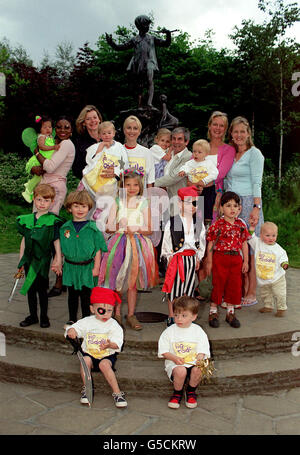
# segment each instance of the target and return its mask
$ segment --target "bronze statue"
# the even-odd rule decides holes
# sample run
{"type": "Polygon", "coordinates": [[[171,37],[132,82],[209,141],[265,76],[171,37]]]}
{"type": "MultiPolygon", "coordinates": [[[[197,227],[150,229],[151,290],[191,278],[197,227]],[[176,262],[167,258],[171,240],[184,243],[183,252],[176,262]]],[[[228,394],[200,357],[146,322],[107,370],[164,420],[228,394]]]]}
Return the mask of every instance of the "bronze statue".
{"type": "Polygon", "coordinates": [[[127,67],[127,71],[131,71],[138,79],[138,106],[142,108],[142,96],[143,88],[146,81],[148,84],[148,98],[147,105],[151,107],[154,93],[154,84],[153,80],[155,71],[159,71],[156,53],[156,46],[168,47],[171,42],[171,31],[164,28],[159,31],[166,34],[166,39],[163,40],[147,33],[151,23],[151,19],[147,16],[141,15],[135,18],[135,25],[139,31],[138,35],[131,38],[127,43],[121,44],[116,44],[113,40],[111,35],[106,34],[106,40],[111,47],[116,50],[127,50],[133,48],[134,50],[134,54],[127,67]]]}

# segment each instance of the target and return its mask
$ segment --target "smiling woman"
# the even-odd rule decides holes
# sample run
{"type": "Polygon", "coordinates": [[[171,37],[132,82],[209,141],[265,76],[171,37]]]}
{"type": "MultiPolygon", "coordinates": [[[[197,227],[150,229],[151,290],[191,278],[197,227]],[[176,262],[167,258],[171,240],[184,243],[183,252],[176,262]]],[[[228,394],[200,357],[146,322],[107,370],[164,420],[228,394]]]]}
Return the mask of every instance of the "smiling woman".
{"type": "Polygon", "coordinates": [[[75,148],[70,138],[72,134],[72,124],[70,119],[66,116],[62,116],[57,119],[55,130],[56,130],[56,143],[60,144],[60,148],[52,155],[51,159],[46,159],[37,151],[36,156],[41,166],[34,168],[33,167],[31,172],[38,175],[42,175],[41,183],[46,183],[54,187],[56,194],[54,202],[50,208],[50,211],[58,215],[61,208],[64,202],[67,191],[66,180],[67,182],[67,175],[73,163],[75,152],[75,148]]]}

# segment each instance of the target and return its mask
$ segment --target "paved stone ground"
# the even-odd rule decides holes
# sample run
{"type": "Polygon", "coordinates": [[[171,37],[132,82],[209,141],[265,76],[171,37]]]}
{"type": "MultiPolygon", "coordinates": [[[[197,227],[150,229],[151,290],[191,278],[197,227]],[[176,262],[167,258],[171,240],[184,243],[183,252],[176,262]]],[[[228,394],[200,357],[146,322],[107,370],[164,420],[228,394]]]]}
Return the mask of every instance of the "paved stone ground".
{"type": "Polygon", "coordinates": [[[104,436],[117,435],[146,435],[150,436],[165,435],[272,435],[300,435],[300,388],[268,395],[236,396],[209,398],[199,399],[198,408],[192,410],[185,407],[184,402],[178,410],[172,410],[167,407],[167,400],[159,399],[155,397],[145,403],[145,399],[127,395],[128,409],[116,409],[110,396],[96,396],[92,408],[79,404],[79,394],[74,393],[39,389],[30,386],[1,383],[0,388],[0,406],[1,410],[0,425],[0,435],[100,435],[104,436]]]}
{"type": "MultiPolygon", "coordinates": [[[[234,396],[199,398],[198,408],[191,410],[186,408],[184,404],[177,410],[170,410],[167,406],[167,400],[155,397],[151,398],[137,398],[133,394],[127,395],[128,409],[116,409],[111,396],[96,394],[92,409],[79,404],[80,391],[77,393],[38,389],[31,386],[0,383],[0,435],[103,435],[193,435],[296,435],[300,433],[300,388],[291,389],[265,395],[234,396]]],[[[223,323],[217,331],[207,326],[207,313],[204,306],[199,315],[200,323],[211,339],[225,339],[237,337],[259,336],[298,329],[300,334],[300,306],[298,305],[300,292],[300,270],[290,269],[287,274],[289,311],[286,318],[281,319],[268,315],[260,315],[257,306],[241,310],[239,318],[243,326],[238,330],[227,327],[223,323]]],[[[0,256],[1,277],[0,282],[0,317],[3,322],[18,326],[18,322],[27,314],[26,298],[17,293],[13,302],[8,305],[7,298],[13,283],[13,275],[17,262],[17,254],[0,256]]],[[[48,330],[61,332],[63,323],[67,320],[66,294],[50,301],[49,310],[51,326],[48,330]]],[[[138,333],[127,330],[127,336],[140,341],[153,338],[153,329],[158,334],[165,328],[164,322],[157,324],[144,324],[144,330],[138,333]]],[[[149,302],[153,311],[167,312],[160,301],[153,304],[153,294],[140,294],[137,311],[149,311],[149,302]]],[[[36,331],[43,331],[40,327],[36,325],[36,331]]]]}

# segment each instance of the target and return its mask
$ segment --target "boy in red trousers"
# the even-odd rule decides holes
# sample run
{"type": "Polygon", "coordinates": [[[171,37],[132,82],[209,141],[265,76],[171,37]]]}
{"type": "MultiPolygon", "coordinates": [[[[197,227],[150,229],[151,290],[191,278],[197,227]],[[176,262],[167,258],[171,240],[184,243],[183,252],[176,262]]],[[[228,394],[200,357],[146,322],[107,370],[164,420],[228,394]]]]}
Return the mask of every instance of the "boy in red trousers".
{"type": "Polygon", "coordinates": [[[212,271],[212,281],[213,287],[211,299],[209,318],[209,325],[215,328],[219,327],[218,312],[218,307],[222,302],[222,298],[227,304],[227,309],[226,322],[235,328],[240,327],[240,323],[234,314],[234,306],[241,304],[242,290],[242,273],[248,272],[248,246],[247,241],[251,237],[244,223],[238,218],[240,211],[240,198],[236,193],[230,192],[225,192],[222,197],[220,203],[224,216],[209,227],[207,235],[207,272],[209,276],[212,271]]]}

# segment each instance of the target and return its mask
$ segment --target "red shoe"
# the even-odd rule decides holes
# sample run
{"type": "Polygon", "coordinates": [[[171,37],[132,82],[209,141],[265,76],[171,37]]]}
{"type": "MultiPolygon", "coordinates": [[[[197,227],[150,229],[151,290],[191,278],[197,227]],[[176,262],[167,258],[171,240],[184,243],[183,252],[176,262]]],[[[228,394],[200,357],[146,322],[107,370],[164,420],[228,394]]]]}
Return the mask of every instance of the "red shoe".
{"type": "Polygon", "coordinates": [[[168,403],[168,407],[175,409],[176,409],[180,407],[180,403],[182,398],[182,395],[177,393],[173,393],[173,394],[168,403]]]}
{"type": "Polygon", "coordinates": [[[185,401],[186,407],[191,408],[196,408],[197,406],[197,396],[195,392],[186,392],[185,401]]]}

